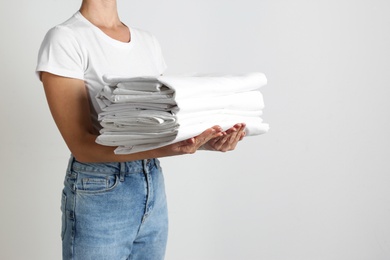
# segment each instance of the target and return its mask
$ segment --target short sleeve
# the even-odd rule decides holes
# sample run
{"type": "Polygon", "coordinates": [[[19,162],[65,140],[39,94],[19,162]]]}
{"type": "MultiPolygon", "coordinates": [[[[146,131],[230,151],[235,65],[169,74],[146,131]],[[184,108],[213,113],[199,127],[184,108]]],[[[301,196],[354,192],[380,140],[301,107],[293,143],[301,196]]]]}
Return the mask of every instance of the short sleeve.
{"type": "Polygon", "coordinates": [[[48,31],[41,45],[38,56],[38,60],[36,70],[38,77],[40,77],[40,72],[48,72],[60,76],[79,79],[84,79],[84,74],[83,57],[80,46],[70,29],[61,26],[57,26],[48,31]]]}

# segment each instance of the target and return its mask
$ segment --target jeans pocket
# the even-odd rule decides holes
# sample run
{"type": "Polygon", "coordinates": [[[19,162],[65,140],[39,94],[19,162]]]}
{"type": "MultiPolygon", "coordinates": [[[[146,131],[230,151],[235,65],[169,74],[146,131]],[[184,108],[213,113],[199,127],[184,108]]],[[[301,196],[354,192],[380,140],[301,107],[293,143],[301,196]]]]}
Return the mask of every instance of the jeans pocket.
{"type": "Polygon", "coordinates": [[[66,207],[67,197],[65,193],[66,192],[62,192],[61,205],[62,219],[61,236],[62,241],[64,238],[65,233],[67,224],[66,223],[66,207]]]}
{"type": "Polygon", "coordinates": [[[118,185],[119,179],[117,174],[105,175],[99,175],[84,173],[78,173],[78,175],[75,187],[76,187],[77,192],[82,193],[98,193],[105,192],[109,191],[113,189],[118,185]]]}

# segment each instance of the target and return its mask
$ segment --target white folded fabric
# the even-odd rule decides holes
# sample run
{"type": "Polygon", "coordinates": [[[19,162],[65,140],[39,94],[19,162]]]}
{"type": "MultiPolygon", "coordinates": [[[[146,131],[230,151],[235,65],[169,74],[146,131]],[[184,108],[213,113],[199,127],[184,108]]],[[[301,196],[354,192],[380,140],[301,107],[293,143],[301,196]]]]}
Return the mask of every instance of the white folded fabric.
{"type": "MultiPolygon", "coordinates": [[[[176,114],[192,113],[200,111],[204,111],[208,112],[213,111],[217,111],[220,113],[226,113],[227,110],[234,111],[237,113],[248,111],[261,111],[264,106],[263,97],[259,91],[249,91],[251,92],[246,92],[216,97],[211,97],[186,99],[176,102],[178,103],[176,107],[172,107],[171,110],[176,114]]],[[[122,108],[107,112],[104,112],[99,115],[99,119],[103,122],[108,122],[107,120],[126,118],[127,121],[130,116],[137,118],[141,121],[144,116],[147,120],[151,120],[148,118],[162,117],[166,119],[173,116],[172,112],[165,112],[164,109],[160,110],[152,109],[142,110],[132,109],[134,104],[139,104],[137,103],[132,103],[122,109],[122,108]]]]}
{"type": "Polygon", "coordinates": [[[130,102],[139,103],[153,103],[166,104],[170,104],[174,105],[175,103],[173,96],[174,91],[169,89],[161,91],[151,92],[142,91],[126,90],[123,89],[121,90],[108,86],[104,86],[103,90],[99,94],[100,99],[106,99],[114,104],[121,103],[132,103],[130,102]]]}
{"type": "Polygon", "coordinates": [[[159,143],[148,144],[132,146],[119,146],[115,151],[116,154],[129,154],[149,150],[161,147],[181,141],[185,140],[198,135],[206,129],[216,125],[222,126],[222,129],[226,130],[231,127],[235,124],[242,121],[246,123],[246,136],[251,136],[260,135],[266,133],[269,129],[269,125],[261,122],[263,121],[259,118],[251,117],[246,118],[244,117],[237,117],[236,119],[232,118],[213,118],[199,124],[192,124],[188,127],[184,126],[179,128],[179,132],[174,140],[166,142],[162,141],[159,143]]]}
{"type": "Polygon", "coordinates": [[[253,90],[257,90],[266,85],[267,83],[267,79],[263,73],[246,73],[248,74],[222,75],[176,76],[146,77],[131,77],[107,75],[102,76],[104,80],[109,86],[128,85],[127,89],[131,89],[136,90],[141,88],[135,85],[142,84],[150,91],[159,91],[162,86],[165,86],[171,89],[175,90],[175,98],[179,99],[191,97],[192,98],[207,95],[207,96],[216,95],[222,95],[253,90]],[[149,86],[158,86],[156,87],[151,87],[149,86]]]}
{"type": "Polygon", "coordinates": [[[158,78],[159,82],[171,89],[175,90],[175,99],[180,100],[187,98],[218,96],[250,91],[259,89],[267,84],[267,79],[263,73],[251,73],[247,74],[215,76],[211,75],[201,76],[162,76],[158,78]]]}
{"type": "Polygon", "coordinates": [[[159,91],[162,85],[158,80],[156,77],[151,77],[147,76],[141,77],[130,77],[115,75],[109,75],[105,74],[107,75],[103,75],[103,79],[105,83],[106,82],[108,86],[119,87],[129,89],[145,91],[159,91]]]}
{"type": "Polygon", "coordinates": [[[138,145],[150,145],[150,147],[154,147],[154,144],[158,142],[169,142],[174,140],[177,135],[177,131],[172,132],[167,132],[151,133],[135,134],[131,132],[106,132],[102,135],[99,136],[97,143],[102,144],[108,146],[119,146],[134,147],[138,145]]]}
{"type": "Polygon", "coordinates": [[[149,77],[143,77],[133,78],[105,75],[104,79],[107,84],[96,97],[103,111],[99,116],[102,128],[96,142],[105,145],[118,146],[114,153],[125,154],[148,150],[184,140],[198,135],[206,129],[218,124],[225,130],[237,123],[246,123],[246,130],[247,136],[263,134],[269,130],[268,124],[263,123],[261,117],[264,106],[263,97],[259,89],[267,83],[266,77],[261,73],[250,73],[252,74],[214,76],[210,75],[196,76],[162,76],[157,78],[149,77]]]}
{"type": "Polygon", "coordinates": [[[251,110],[255,110],[259,111],[264,108],[264,103],[262,94],[258,91],[250,91],[246,92],[241,92],[233,94],[224,95],[218,96],[208,96],[189,98],[175,98],[177,107],[172,110],[178,109],[177,112],[184,113],[200,111],[204,111],[226,109],[247,111],[251,110]]]}

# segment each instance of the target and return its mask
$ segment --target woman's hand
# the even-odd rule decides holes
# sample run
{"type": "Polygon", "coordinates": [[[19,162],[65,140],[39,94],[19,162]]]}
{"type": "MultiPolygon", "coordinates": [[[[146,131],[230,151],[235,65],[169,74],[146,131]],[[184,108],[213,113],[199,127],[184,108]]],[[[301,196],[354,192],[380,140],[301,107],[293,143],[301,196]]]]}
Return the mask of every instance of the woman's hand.
{"type": "Polygon", "coordinates": [[[158,157],[186,154],[192,154],[194,153],[211,140],[223,137],[224,133],[220,126],[215,126],[206,130],[199,135],[195,137],[176,143],[160,148],[156,149],[160,155],[158,157]]]}
{"type": "Polygon", "coordinates": [[[211,139],[202,146],[202,149],[206,150],[217,151],[225,152],[229,151],[234,150],[238,142],[242,140],[245,136],[245,129],[246,125],[243,123],[238,123],[224,132],[222,136],[216,137],[211,139]]]}

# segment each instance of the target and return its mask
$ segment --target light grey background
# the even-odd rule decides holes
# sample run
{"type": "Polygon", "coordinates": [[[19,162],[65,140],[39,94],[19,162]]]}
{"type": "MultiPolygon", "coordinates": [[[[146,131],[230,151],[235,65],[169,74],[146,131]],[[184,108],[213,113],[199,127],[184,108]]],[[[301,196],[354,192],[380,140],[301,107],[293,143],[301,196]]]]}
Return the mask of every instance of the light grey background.
{"type": "MultiPolygon", "coordinates": [[[[204,152],[195,155],[163,159],[170,210],[170,235],[167,260],[362,260],[390,260],[390,63],[390,2],[386,0],[327,0],[320,1],[246,0],[234,1],[212,0],[123,1],[119,2],[121,18],[126,24],[147,29],[157,36],[162,46],[169,69],[166,73],[197,72],[245,72],[260,71],[266,73],[270,83],[263,89],[266,105],[263,118],[272,126],[266,135],[244,139],[235,152],[223,154],[204,152]]],[[[79,0],[52,0],[32,1],[0,1],[1,40],[0,45],[0,70],[2,82],[0,100],[1,131],[0,148],[1,175],[0,188],[0,259],[14,260],[29,259],[45,260],[60,259],[60,196],[65,168],[69,154],[51,118],[41,85],[34,73],[37,52],[46,30],[71,16],[79,7],[79,0]]]]}

